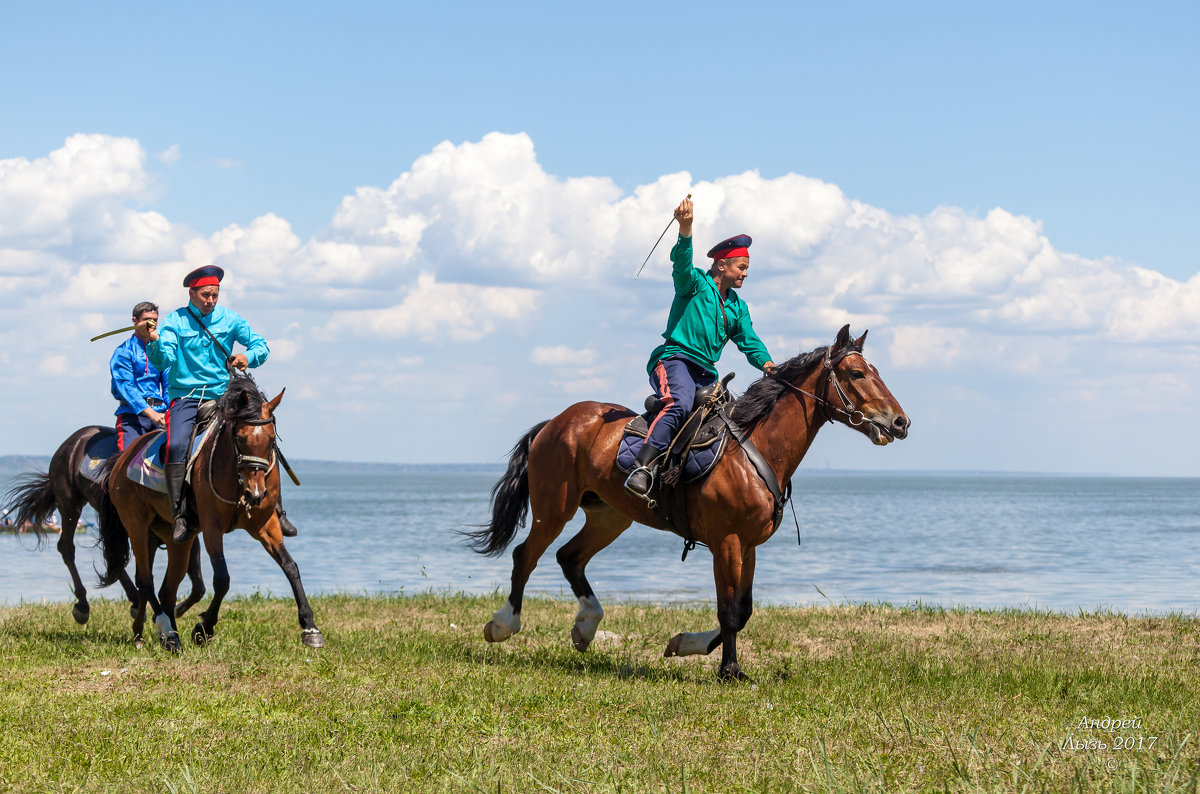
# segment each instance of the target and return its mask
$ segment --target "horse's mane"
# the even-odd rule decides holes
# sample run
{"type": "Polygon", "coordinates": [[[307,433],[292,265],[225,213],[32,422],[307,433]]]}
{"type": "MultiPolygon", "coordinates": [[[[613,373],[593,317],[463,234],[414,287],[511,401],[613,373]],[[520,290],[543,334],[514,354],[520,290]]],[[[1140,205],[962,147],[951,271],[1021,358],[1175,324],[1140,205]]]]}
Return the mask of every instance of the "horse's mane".
{"type": "Polygon", "coordinates": [[[248,375],[233,377],[226,391],[218,400],[217,409],[223,419],[228,422],[255,420],[261,419],[262,415],[263,396],[253,379],[248,375]]]}
{"type": "Polygon", "coordinates": [[[791,382],[807,374],[810,369],[822,360],[829,347],[818,347],[810,352],[799,354],[779,365],[777,375],[770,377],[765,376],[751,384],[744,393],[735,402],[731,416],[743,429],[749,429],[767,415],[779,399],[787,390],[783,381],[791,382]]]}
{"type": "MultiPolygon", "coordinates": [[[[751,384],[743,395],[736,400],[731,416],[742,428],[749,430],[769,413],[781,396],[789,390],[784,382],[792,383],[806,375],[812,368],[820,363],[832,346],[823,346],[806,353],[799,354],[779,365],[777,374],[773,376],[765,376],[751,384]]],[[[833,351],[833,358],[837,359],[842,354],[855,346],[852,340],[848,339],[845,343],[833,351]]]]}

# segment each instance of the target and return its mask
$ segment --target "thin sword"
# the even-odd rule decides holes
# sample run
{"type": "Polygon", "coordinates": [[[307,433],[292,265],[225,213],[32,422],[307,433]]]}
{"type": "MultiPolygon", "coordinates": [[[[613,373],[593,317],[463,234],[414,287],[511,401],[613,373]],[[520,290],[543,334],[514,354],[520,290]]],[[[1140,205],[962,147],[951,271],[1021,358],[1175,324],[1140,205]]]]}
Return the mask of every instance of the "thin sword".
{"type": "Polygon", "coordinates": [[[130,326],[106,332],[93,337],[89,341],[93,342],[110,336],[128,332],[134,330],[137,326],[130,326]]]}
{"type": "MultiPolygon", "coordinates": [[[[635,275],[635,281],[637,279],[660,242],[675,221],[675,217],[673,216],[654,245],[635,275]]],[[[692,199],[692,194],[688,193],[686,199],[692,199]]]]}
{"type": "MultiPolygon", "coordinates": [[[[93,342],[113,335],[124,333],[135,330],[137,326],[133,325],[131,326],[125,327],[103,333],[93,337],[89,341],[93,342]]],[[[150,324],[151,329],[157,325],[154,321],[150,321],[151,325],[150,324]]]]}

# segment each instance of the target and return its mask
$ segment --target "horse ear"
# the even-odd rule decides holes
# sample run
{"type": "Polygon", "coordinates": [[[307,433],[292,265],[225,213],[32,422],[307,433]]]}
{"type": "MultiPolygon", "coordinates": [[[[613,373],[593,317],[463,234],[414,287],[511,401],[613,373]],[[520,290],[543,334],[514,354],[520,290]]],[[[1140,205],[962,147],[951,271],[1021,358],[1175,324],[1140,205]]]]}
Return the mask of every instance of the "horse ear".
{"type": "Polygon", "coordinates": [[[835,342],[834,347],[838,349],[844,348],[849,342],[850,337],[849,334],[849,324],[845,324],[838,332],[835,342]]]}
{"type": "Polygon", "coordinates": [[[862,351],[867,335],[869,331],[864,331],[861,337],[858,338],[854,343],[856,349],[860,352],[862,351]]]}
{"type": "Polygon", "coordinates": [[[273,414],[281,400],[286,389],[287,388],[282,389],[278,395],[267,403],[268,414],[273,414]]]}

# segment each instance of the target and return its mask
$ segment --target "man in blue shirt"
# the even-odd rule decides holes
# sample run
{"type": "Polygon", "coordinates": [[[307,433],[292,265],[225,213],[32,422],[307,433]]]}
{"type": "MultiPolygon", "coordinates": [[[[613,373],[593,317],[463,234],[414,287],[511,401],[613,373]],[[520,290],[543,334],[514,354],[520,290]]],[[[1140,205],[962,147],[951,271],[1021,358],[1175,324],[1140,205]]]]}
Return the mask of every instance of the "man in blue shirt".
{"type": "MultiPolygon", "coordinates": [[[[151,364],[146,352],[146,343],[136,335],[132,335],[115,349],[110,359],[111,393],[119,404],[115,412],[118,449],[124,450],[127,444],[146,433],[165,426],[165,412],[167,408],[167,375],[151,364]]],[[[134,324],[149,320],[158,323],[158,306],[144,300],[133,307],[132,316],[134,324]]]]}
{"type": "MultiPolygon", "coordinates": [[[[228,386],[230,370],[261,366],[270,354],[267,342],[237,313],[218,305],[219,285],[225,272],[219,267],[210,265],[196,269],[185,277],[183,284],[189,291],[189,304],[172,312],[160,325],[139,322],[135,334],[146,342],[146,351],[152,364],[168,371],[170,405],[167,415],[167,455],[165,469],[168,494],[175,508],[173,538],[176,543],[187,541],[193,533],[186,520],[182,494],[191,437],[201,403],[214,400],[224,394],[228,386]],[[234,341],[243,346],[245,352],[232,354],[234,341]]],[[[292,537],[297,533],[280,506],[277,511],[284,534],[292,537]]]]}

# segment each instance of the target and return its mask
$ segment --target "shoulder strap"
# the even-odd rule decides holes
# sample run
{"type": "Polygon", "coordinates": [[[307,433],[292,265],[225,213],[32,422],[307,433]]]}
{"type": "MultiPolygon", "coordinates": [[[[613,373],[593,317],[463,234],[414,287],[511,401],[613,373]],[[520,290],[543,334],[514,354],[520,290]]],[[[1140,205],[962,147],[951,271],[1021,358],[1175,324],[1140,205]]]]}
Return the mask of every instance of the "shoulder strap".
{"type": "Polygon", "coordinates": [[[203,323],[200,317],[196,315],[191,306],[189,305],[185,308],[189,314],[197,323],[200,327],[209,337],[220,352],[224,355],[226,364],[231,357],[230,353],[203,323]]]}
{"type": "Polygon", "coordinates": [[[777,479],[773,471],[765,459],[742,430],[730,417],[730,407],[733,403],[727,403],[721,407],[719,414],[729,429],[731,434],[739,443],[743,450],[772,495],[774,504],[773,519],[773,531],[779,527],[787,498],[781,490],[777,479]]]}

